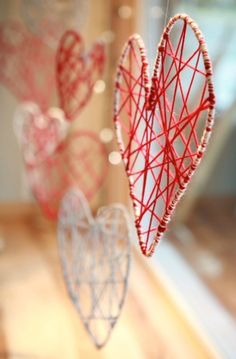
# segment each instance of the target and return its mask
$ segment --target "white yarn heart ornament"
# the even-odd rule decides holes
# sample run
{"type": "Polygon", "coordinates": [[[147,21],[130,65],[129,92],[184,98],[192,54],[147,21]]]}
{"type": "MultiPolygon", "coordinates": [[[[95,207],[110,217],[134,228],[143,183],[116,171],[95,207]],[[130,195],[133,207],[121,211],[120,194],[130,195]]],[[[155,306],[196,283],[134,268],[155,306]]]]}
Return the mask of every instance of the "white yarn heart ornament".
{"type": "Polygon", "coordinates": [[[93,218],[87,201],[82,192],[76,189],[70,189],[63,199],[59,213],[58,230],[58,236],[60,256],[65,279],[68,291],[71,298],[79,313],[81,319],[85,328],[96,347],[100,348],[106,344],[121,312],[125,299],[127,288],[130,263],[130,240],[131,234],[129,217],[124,207],[119,205],[114,205],[102,208],[98,211],[96,218],[93,218]]]}

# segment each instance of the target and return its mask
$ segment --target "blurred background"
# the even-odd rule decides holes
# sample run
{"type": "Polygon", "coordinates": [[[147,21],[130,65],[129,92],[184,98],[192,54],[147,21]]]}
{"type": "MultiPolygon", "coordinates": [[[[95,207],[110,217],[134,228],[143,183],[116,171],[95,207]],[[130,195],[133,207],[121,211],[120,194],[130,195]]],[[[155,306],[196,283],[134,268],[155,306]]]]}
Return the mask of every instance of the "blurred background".
{"type": "MultiPolygon", "coordinates": [[[[0,106],[1,110],[0,139],[0,352],[0,358],[32,358],[53,359],[102,358],[189,358],[236,358],[236,289],[235,285],[236,241],[236,32],[236,4],[234,0],[89,0],[56,0],[52,1],[16,0],[0,0],[0,17],[1,23],[12,19],[21,23],[28,32],[40,37],[48,48],[54,51],[63,32],[71,27],[80,32],[88,49],[96,39],[102,38],[106,45],[106,59],[105,72],[95,84],[93,94],[87,105],[72,125],[72,130],[79,128],[95,131],[106,146],[108,162],[108,174],[103,185],[91,202],[92,209],[115,202],[123,203],[130,208],[127,183],[115,140],[112,118],[115,71],[122,47],[130,34],[137,32],[142,36],[145,42],[150,63],[154,62],[158,42],[164,26],[170,17],[179,12],[187,13],[197,22],[204,34],[213,63],[217,103],[215,128],[207,153],[176,213],[169,230],[152,259],[147,259],[141,256],[134,237],[133,262],[129,290],[123,313],[107,346],[101,351],[96,351],[88,339],[77,314],[68,298],[60,269],[56,243],[55,224],[44,218],[34,200],[27,182],[22,156],[13,129],[13,118],[19,101],[8,86],[0,82],[0,106]]],[[[51,105],[58,106],[56,88],[52,96],[51,105]]]]}

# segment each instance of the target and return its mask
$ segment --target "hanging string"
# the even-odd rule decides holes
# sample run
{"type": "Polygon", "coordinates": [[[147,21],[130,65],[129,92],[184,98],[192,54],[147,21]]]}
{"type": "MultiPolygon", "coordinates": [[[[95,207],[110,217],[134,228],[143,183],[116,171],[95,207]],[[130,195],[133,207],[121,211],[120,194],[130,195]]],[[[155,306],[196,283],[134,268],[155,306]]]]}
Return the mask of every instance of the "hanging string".
{"type": "Polygon", "coordinates": [[[167,3],[165,12],[164,23],[164,27],[165,27],[167,23],[167,19],[169,8],[169,4],[170,0],[167,0],[167,3]]]}

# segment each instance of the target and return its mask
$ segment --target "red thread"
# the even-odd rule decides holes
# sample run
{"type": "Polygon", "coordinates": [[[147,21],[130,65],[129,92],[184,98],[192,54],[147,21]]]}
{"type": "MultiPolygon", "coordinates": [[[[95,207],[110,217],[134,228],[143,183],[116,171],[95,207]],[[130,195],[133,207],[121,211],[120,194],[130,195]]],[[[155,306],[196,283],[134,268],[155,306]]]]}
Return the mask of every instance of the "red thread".
{"type": "Polygon", "coordinates": [[[62,36],[56,58],[57,66],[57,80],[58,92],[60,100],[60,105],[63,109],[68,120],[71,120],[75,118],[88,102],[92,94],[94,85],[96,81],[102,73],[104,68],[105,58],[104,46],[100,41],[94,44],[89,52],[85,53],[83,41],[79,34],[71,30],[68,31],[62,36]]]}
{"type": "Polygon", "coordinates": [[[34,195],[46,216],[52,219],[56,219],[61,198],[70,186],[79,186],[89,201],[95,195],[106,177],[108,166],[106,150],[95,133],[87,131],[78,131],[72,135],[66,136],[64,119],[72,120],[87,103],[92,93],[93,87],[98,75],[102,72],[104,64],[104,46],[99,43],[95,44],[89,54],[85,54],[78,46],[83,45],[79,35],[69,31],[63,37],[57,55],[57,61],[59,89],[62,93],[62,113],[66,112],[67,118],[63,114],[61,118],[52,108],[48,109],[55,84],[54,62],[55,56],[51,49],[47,48],[37,37],[30,34],[17,22],[1,24],[0,31],[0,80],[9,87],[19,100],[26,102],[18,113],[18,117],[15,123],[15,128],[23,153],[29,182],[34,195]]]}
{"type": "Polygon", "coordinates": [[[106,177],[108,168],[106,149],[94,132],[80,130],[68,136],[58,147],[55,152],[46,159],[35,166],[26,165],[26,169],[28,178],[32,191],[40,206],[44,214],[50,219],[56,219],[61,199],[70,187],[79,186],[88,200],[91,200],[97,192],[106,177]]]}
{"type": "Polygon", "coordinates": [[[55,59],[55,55],[53,51],[46,46],[40,38],[28,32],[20,22],[14,21],[8,21],[0,24],[0,81],[22,102],[27,101],[36,102],[42,110],[47,110],[54,93],[55,85],[55,75],[53,66],[55,59]]]}
{"type": "Polygon", "coordinates": [[[146,55],[143,42],[138,35],[134,35],[130,38],[123,51],[117,73],[115,104],[115,122],[118,140],[130,185],[130,192],[134,207],[135,215],[135,221],[141,249],[144,254],[149,256],[153,253],[156,245],[165,231],[177,204],[184,192],[205,150],[213,124],[213,112],[215,101],[212,79],[212,73],[211,64],[203,37],[197,25],[186,15],[179,14],[170,20],[162,36],[158,49],[158,53],[151,82],[149,80],[146,55]]]}

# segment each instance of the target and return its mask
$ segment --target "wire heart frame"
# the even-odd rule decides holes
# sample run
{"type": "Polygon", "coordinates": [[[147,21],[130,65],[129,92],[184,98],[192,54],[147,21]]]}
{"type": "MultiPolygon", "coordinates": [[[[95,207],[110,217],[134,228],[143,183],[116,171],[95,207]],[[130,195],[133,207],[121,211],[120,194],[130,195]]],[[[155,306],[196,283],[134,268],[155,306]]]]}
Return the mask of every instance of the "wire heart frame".
{"type": "Polygon", "coordinates": [[[0,80],[13,94],[20,102],[36,102],[39,107],[44,111],[46,111],[52,99],[55,89],[55,75],[54,71],[55,53],[45,45],[40,38],[28,32],[20,22],[11,20],[13,21],[7,21],[0,24],[0,80]]]}
{"type": "Polygon", "coordinates": [[[83,40],[77,32],[69,30],[62,36],[57,53],[56,60],[56,69],[58,93],[60,100],[60,105],[64,110],[66,117],[69,121],[73,120],[84,107],[86,105],[92,94],[95,83],[102,74],[104,70],[105,60],[105,49],[104,45],[100,40],[94,43],[89,52],[85,52],[83,40]]]}
{"type": "Polygon", "coordinates": [[[62,201],[59,214],[58,227],[58,239],[60,256],[65,280],[70,297],[78,311],[82,322],[91,339],[97,348],[100,348],[106,344],[117,321],[123,306],[127,290],[130,262],[130,241],[131,233],[129,217],[124,207],[119,205],[114,205],[102,208],[98,211],[96,218],[93,218],[87,201],[82,192],[77,189],[70,189],[62,201]]]}
{"type": "Polygon", "coordinates": [[[28,32],[20,22],[14,21],[7,21],[0,24],[0,80],[16,97],[20,102],[35,102],[40,107],[42,111],[46,111],[50,105],[55,88],[57,87],[60,105],[63,110],[68,121],[72,121],[76,119],[82,110],[87,104],[93,93],[93,89],[96,82],[103,73],[105,64],[105,47],[103,42],[99,41],[95,42],[89,51],[85,52],[83,39],[77,32],[72,30],[66,31],[61,38],[56,52],[46,46],[40,38],[28,32]],[[56,84],[55,81],[55,73],[54,64],[56,67],[56,84]]]}
{"type": "Polygon", "coordinates": [[[14,129],[23,154],[27,178],[32,192],[43,212],[49,219],[56,220],[61,198],[70,187],[79,185],[88,200],[92,199],[102,185],[106,177],[108,169],[107,153],[105,145],[102,143],[96,133],[92,131],[79,130],[68,132],[69,123],[65,119],[64,112],[58,108],[51,108],[45,113],[41,112],[40,108],[34,103],[23,103],[18,108],[15,114],[14,123],[14,129]]]}
{"type": "Polygon", "coordinates": [[[0,78],[20,100],[29,100],[20,105],[16,113],[14,124],[16,134],[20,143],[24,158],[27,176],[31,189],[43,212],[50,219],[56,219],[61,198],[70,186],[79,185],[88,200],[92,199],[103,183],[108,169],[107,155],[105,146],[94,131],[76,130],[73,134],[68,131],[69,122],[75,119],[88,102],[93,92],[94,84],[102,73],[105,59],[104,52],[104,45],[99,42],[94,45],[89,53],[85,53],[82,38],[75,31],[67,31],[61,39],[56,55],[49,57],[53,52],[49,49],[33,35],[28,33],[18,22],[3,24],[0,28],[0,48],[7,49],[6,55],[0,53],[0,62],[3,66],[0,70],[0,78]],[[38,83],[38,72],[46,60],[48,68],[52,74],[56,59],[56,65],[58,92],[62,108],[49,108],[50,98],[47,91],[49,89],[51,94],[51,86],[56,83],[43,72],[43,90],[38,83]],[[40,54],[39,58],[31,61],[25,66],[27,54],[35,54],[40,54]],[[12,85],[17,82],[17,91],[12,85]],[[40,66],[38,60],[44,60],[40,66]],[[37,47],[39,41],[40,51],[37,47]]]}
{"type": "Polygon", "coordinates": [[[84,131],[80,130],[69,134],[56,150],[56,151],[43,161],[35,166],[26,166],[26,172],[30,187],[43,212],[48,218],[53,220],[57,219],[60,202],[67,190],[71,187],[80,185],[83,192],[88,200],[92,199],[102,185],[106,176],[108,169],[107,155],[105,146],[100,141],[96,133],[89,131],[84,131]]]}
{"type": "Polygon", "coordinates": [[[164,233],[177,205],[201,160],[209,140],[214,120],[214,111],[215,99],[212,81],[212,68],[205,41],[201,32],[196,24],[188,15],[180,14],[172,17],[164,30],[158,47],[158,51],[151,80],[148,74],[148,62],[143,41],[138,34],[130,37],[123,50],[117,72],[115,91],[115,101],[114,118],[117,137],[127,176],[129,180],[131,198],[133,202],[135,217],[135,224],[137,231],[141,250],[144,255],[149,256],[153,254],[156,245],[164,233]]]}

